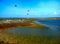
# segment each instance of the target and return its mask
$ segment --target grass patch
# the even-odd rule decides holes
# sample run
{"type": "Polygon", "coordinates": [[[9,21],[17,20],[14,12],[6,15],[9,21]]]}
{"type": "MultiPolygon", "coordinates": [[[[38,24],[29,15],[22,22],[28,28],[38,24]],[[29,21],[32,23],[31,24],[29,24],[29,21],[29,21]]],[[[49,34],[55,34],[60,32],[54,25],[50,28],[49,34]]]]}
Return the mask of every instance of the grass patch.
{"type": "Polygon", "coordinates": [[[4,44],[6,44],[8,42],[10,44],[14,44],[12,43],[17,44],[60,44],[60,37],[50,36],[45,36],[33,35],[33,34],[28,36],[28,35],[25,34],[21,35],[9,33],[5,34],[7,33],[0,33],[3,35],[0,35],[0,44],[1,44],[3,40],[4,44]],[[4,34],[4,38],[3,36],[4,34]],[[2,36],[2,37],[1,38],[1,36],[2,36]]]}

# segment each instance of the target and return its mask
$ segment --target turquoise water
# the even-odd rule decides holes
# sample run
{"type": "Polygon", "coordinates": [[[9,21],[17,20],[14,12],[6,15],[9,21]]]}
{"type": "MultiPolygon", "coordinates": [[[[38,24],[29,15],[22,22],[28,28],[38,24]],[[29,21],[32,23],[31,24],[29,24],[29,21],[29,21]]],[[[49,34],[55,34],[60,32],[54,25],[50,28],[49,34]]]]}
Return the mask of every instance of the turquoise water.
{"type": "Polygon", "coordinates": [[[20,34],[33,35],[37,35],[41,36],[39,35],[44,36],[52,36],[50,35],[56,36],[60,36],[60,23],[59,25],[60,21],[60,20],[54,20],[56,21],[52,20],[49,20],[45,21],[47,20],[43,21],[44,20],[41,21],[37,21],[36,24],[38,22],[39,25],[39,22],[40,22],[41,25],[44,24],[48,25],[49,27],[50,25],[49,29],[41,30],[41,29],[29,28],[14,28],[7,30],[9,33],[17,34],[21,35],[20,34]],[[52,28],[51,29],[51,27],[52,27],[52,28]]]}

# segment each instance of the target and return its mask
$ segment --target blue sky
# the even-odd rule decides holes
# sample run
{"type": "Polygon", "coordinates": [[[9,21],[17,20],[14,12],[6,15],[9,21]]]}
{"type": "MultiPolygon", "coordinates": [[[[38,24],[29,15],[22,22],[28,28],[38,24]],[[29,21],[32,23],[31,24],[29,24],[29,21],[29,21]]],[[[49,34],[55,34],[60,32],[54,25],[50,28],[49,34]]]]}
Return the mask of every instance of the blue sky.
{"type": "Polygon", "coordinates": [[[0,0],[0,18],[8,18],[12,17],[23,18],[37,18],[50,17],[60,17],[60,0],[0,0]],[[13,6],[16,5],[17,5],[17,7],[13,6]],[[28,9],[29,11],[30,12],[27,11],[28,9]],[[29,15],[27,15],[28,12],[29,15]]]}

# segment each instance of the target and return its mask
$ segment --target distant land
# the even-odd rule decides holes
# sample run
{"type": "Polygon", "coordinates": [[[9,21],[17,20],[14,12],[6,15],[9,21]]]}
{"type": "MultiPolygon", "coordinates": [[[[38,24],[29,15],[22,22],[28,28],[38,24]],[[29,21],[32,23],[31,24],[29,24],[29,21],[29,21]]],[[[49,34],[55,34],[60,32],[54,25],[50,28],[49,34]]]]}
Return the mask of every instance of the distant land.
{"type": "Polygon", "coordinates": [[[15,19],[15,20],[19,19],[23,20],[21,19],[25,19],[36,20],[60,20],[60,17],[48,17],[50,18],[0,18],[0,20],[9,20],[10,19],[14,20],[15,19]]]}

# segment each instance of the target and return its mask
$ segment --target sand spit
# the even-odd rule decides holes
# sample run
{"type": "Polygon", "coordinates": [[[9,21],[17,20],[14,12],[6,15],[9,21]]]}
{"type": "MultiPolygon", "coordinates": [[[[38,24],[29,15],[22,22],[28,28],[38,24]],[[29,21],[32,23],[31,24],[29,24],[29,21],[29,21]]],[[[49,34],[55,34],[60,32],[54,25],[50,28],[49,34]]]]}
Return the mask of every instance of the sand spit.
{"type": "Polygon", "coordinates": [[[40,25],[39,25],[34,22],[33,20],[28,20],[24,19],[22,20],[4,20],[0,21],[0,29],[4,29],[13,28],[20,27],[24,27],[35,28],[39,28],[44,29],[48,27],[40,25]]]}

